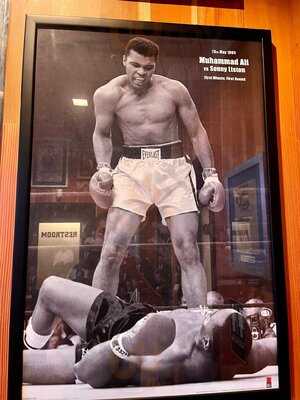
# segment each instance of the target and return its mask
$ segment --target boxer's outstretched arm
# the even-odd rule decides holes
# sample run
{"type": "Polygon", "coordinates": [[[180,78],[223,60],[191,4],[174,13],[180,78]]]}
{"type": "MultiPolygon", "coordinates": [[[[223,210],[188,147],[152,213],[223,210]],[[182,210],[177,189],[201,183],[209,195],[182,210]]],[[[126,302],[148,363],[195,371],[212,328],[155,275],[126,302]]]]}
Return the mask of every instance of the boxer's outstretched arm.
{"type": "Polygon", "coordinates": [[[48,384],[70,384],[75,382],[75,376],[73,371],[75,360],[75,349],[74,345],[69,347],[60,349],[38,350],[23,350],[23,382],[39,385],[48,384]]]}
{"type": "Polygon", "coordinates": [[[119,367],[120,359],[114,355],[111,350],[109,342],[105,342],[97,345],[88,351],[86,355],[74,366],[74,373],[79,380],[90,385],[95,388],[105,387],[108,384],[119,367]]]}
{"type": "Polygon", "coordinates": [[[74,366],[74,371],[79,380],[89,384],[93,387],[102,387],[108,384],[114,375],[118,379],[118,370],[122,364],[126,363],[127,368],[126,379],[129,380],[133,377],[140,360],[144,359],[144,356],[151,355],[158,355],[172,344],[176,333],[175,320],[159,314],[149,314],[128,331],[116,336],[109,342],[102,343],[97,345],[87,352],[87,354],[74,366]],[[133,355],[133,363],[131,361],[133,355]]]}
{"type": "Polygon", "coordinates": [[[178,111],[184,125],[191,139],[192,144],[196,155],[200,162],[203,168],[209,168],[214,167],[214,161],[213,152],[208,139],[207,133],[199,117],[198,112],[194,103],[188,91],[185,86],[178,82],[178,88],[176,89],[178,92],[176,97],[178,100],[178,111]]]}
{"type": "Polygon", "coordinates": [[[96,122],[95,127],[93,134],[93,145],[96,159],[97,163],[106,163],[110,164],[111,160],[112,152],[111,127],[113,123],[114,117],[114,110],[116,102],[118,99],[118,90],[109,83],[99,88],[98,88],[94,94],[94,109],[96,122]]]}

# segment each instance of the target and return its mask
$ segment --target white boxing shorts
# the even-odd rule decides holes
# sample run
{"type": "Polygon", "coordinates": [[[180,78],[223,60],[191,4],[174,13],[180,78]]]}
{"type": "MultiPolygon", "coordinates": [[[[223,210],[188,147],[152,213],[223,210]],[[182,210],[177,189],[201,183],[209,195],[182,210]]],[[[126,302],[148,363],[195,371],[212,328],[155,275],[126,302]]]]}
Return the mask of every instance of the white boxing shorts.
{"type": "Polygon", "coordinates": [[[114,191],[112,207],[116,207],[127,210],[145,217],[148,209],[153,203],[157,206],[162,217],[165,218],[176,215],[189,212],[198,212],[195,189],[196,185],[195,173],[191,164],[186,161],[185,157],[161,159],[152,158],[142,159],[135,159],[122,157],[114,171],[113,178],[114,186],[113,191],[114,191]]]}

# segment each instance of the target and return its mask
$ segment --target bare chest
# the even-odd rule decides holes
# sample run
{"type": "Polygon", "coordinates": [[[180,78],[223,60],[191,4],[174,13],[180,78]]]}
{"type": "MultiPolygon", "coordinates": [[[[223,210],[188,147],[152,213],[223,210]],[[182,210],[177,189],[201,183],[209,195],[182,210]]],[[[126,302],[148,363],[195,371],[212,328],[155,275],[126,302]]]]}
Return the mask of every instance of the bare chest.
{"type": "Polygon", "coordinates": [[[131,93],[125,93],[120,100],[118,106],[117,104],[116,113],[117,117],[121,125],[130,125],[156,124],[167,123],[175,117],[176,106],[174,100],[164,91],[160,90],[151,90],[147,94],[139,96],[131,93]]]}

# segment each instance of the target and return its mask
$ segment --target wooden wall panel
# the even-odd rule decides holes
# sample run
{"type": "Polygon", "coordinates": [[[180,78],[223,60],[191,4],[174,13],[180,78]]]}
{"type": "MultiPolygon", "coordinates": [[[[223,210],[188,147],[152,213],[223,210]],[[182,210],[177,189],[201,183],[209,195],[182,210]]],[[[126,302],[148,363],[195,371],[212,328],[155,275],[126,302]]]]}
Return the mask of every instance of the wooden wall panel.
{"type": "Polygon", "coordinates": [[[76,17],[94,17],[124,19],[129,19],[136,20],[138,17],[138,7],[136,3],[131,1],[124,1],[116,0],[104,1],[86,0],[84,3],[80,0],[64,0],[66,1],[55,0],[39,1],[30,0],[26,2],[26,14],[51,15],[76,17]]]}
{"type": "Polygon", "coordinates": [[[0,243],[1,254],[0,259],[0,302],[2,311],[0,314],[0,399],[6,399],[7,381],[7,373],[9,325],[10,294],[12,258],[13,232],[14,223],[16,178],[19,129],[20,90],[22,59],[21,61],[24,29],[24,3],[20,2],[20,9],[15,9],[11,16],[14,18],[14,29],[11,22],[9,29],[7,54],[7,65],[5,85],[4,113],[3,117],[2,138],[0,173],[0,243]],[[7,76],[9,73],[16,78],[8,79],[7,76]],[[8,98],[13,101],[7,101],[8,98]]]}
{"type": "Polygon", "coordinates": [[[201,24],[207,25],[230,26],[234,27],[236,26],[243,27],[243,22],[244,10],[217,9],[201,7],[198,7],[198,23],[201,24]]]}
{"type": "MultiPolygon", "coordinates": [[[[300,220],[300,213],[298,205],[300,201],[300,194],[297,184],[300,180],[299,148],[300,148],[300,81],[300,65],[299,61],[300,53],[300,34],[299,30],[300,18],[300,4],[298,0],[292,0],[289,20],[292,40],[290,44],[291,57],[290,68],[284,72],[284,81],[279,86],[281,90],[281,103],[285,103],[280,112],[281,122],[281,135],[283,180],[285,191],[283,196],[285,204],[286,248],[288,263],[287,277],[289,293],[290,322],[291,354],[293,368],[291,370],[293,377],[293,382],[300,382],[300,363],[299,359],[300,339],[299,331],[300,323],[300,248],[299,244],[300,220]],[[290,84],[295,95],[290,99],[284,97],[290,93],[285,93],[285,84],[290,84]],[[292,121],[284,120],[289,118],[290,116],[292,121]],[[294,207],[292,204],[293,200],[295,203],[294,207]],[[289,128],[285,130],[285,125],[289,128]],[[294,150],[298,148],[298,152],[294,150]]],[[[294,386],[293,394],[295,398],[299,397],[299,384],[294,386]]],[[[284,65],[285,44],[283,41],[282,46],[282,59],[281,61],[284,65]]]]}
{"type": "Polygon", "coordinates": [[[175,21],[179,23],[191,23],[191,6],[179,5],[181,6],[169,4],[164,5],[158,4],[151,4],[151,20],[157,22],[173,22],[175,21]]]}
{"type": "Polygon", "coordinates": [[[244,0],[244,10],[220,9],[192,6],[178,6],[119,0],[67,0],[63,2],[59,0],[11,0],[11,13],[8,43],[4,106],[4,117],[0,171],[0,300],[1,304],[0,323],[0,399],[6,399],[7,387],[8,334],[13,240],[17,162],[19,132],[21,73],[23,39],[26,14],[95,17],[99,17],[186,23],[271,29],[277,56],[278,83],[277,106],[279,111],[278,122],[278,131],[280,151],[279,156],[281,171],[282,200],[284,207],[284,227],[286,272],[288,291],[289,316],[291,343],[291,371],[293,391],[293,399],[300,400],[300,346],[299,286],[300,274],[298,266],[300,257],[300,245],[298,239],[300,235],[300,212],[298,206],[300,199],[299,123],[300,91],[299,87],[300,75],[299,57],[300,53],[300,36],[298,28],[300,23],[300,6],[298,0],[262,0],[258,1],[244,0]]]}

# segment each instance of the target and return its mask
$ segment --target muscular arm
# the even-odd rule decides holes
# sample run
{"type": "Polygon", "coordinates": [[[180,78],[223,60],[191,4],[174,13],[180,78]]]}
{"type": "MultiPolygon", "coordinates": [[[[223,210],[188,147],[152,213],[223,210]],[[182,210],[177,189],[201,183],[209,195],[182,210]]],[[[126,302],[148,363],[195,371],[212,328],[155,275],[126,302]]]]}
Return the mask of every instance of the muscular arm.
{"type": "Polygon", "coordinates": [[[109,84],[108,84],[97,89],[94,95],[94,107],[96,123],[95,124],[95,128],[93,134],[93,145],[96,159],[97,163],[104,162],[110,164],[111,160],[112,152],[111,127],[113,123],[114,115],[114,110],[115,106],[118,96],[118,89],[109,84]]]}
{"type": "MultiPolygon", "coordinates": [[[[99,388],[104,387],[110,384],[114,381],[120,384],[135,384],[139,382],[143,385],[155,385],[159,384],[159,370],[165,368],[165,362],[160,362],[160,356],[139,356],[135,355],[129,356],[127,360],[122,360],[115,356],[111,350],[109,343],[105,342],[97,345],[90,350],[88,352],[81,361],[75,364],[74,370],[77,377],[81,381],[90,385],[94,388],[99,388]]],[[[169,373],[173,368],[168,368],[169,373]]]]}
{"type": "Polygon", "coordinates": [[[74,367],[74,371],[78,379],[85,383],[89,384],[95,388],[99,387],[103,387],[109,383],[114,373],[118,370],[120,361],[117,357],[115,357],[110,348],[109,342],[104,342],[93,347],[74,367]]]}
{"type": "Polygon", "coordinates": [[[75,372],[80,380],[89,384],[94,387],[102,387],[108,384],[112,378],[120,380],[132,381],[142,362],[149,357],[159,355],[172,344],[175,337],[176,328],[174,320],[163,315],[155,314],[152,313],[142,319],[133,327],[129,331],[122,333],[122,345],[128,353],[127,358],[124,360],[119,358],[119,353],[113,353],[110,346],[109,342],[102,343],[97,345],[87,352],[83,359],[75,365],[75,372]]]}
{"type": "Polygon", "coordinates": [[[176,97],[178,100],[178,110],[179,114],[190,137],[195,153],[201,164],[203,168],[207,168],[214,167],[214,159],[213,154],[208,138],[206,131],[203,125],[200,120],[196,107],[188,91],[181,83],[177,82],[178,85],[176,89],[177,94],[176,97]]]}
{"type": "Polygon", "coordinates": [[[68,348],[45,350],[25,350],[23,353],[23,382],[40,385],[45,384],[49,385],[52,384],[69,384],[75,382],[75,376],[73,370],[75,358],[75,347],[66,347],[68,348]]]}

